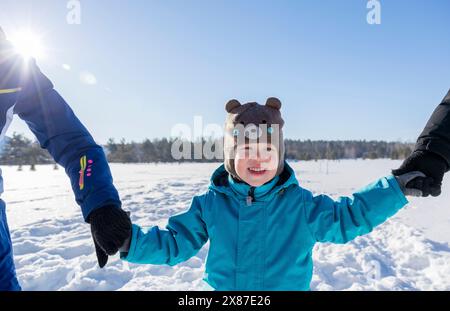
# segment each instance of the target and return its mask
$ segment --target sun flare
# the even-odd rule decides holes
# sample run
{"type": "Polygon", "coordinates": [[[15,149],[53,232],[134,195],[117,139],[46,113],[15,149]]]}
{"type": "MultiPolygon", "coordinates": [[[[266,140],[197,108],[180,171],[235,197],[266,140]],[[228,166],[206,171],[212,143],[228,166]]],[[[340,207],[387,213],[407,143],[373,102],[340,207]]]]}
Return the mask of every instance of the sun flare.
{"type": "Polygon", "coordinates": [[[9,39],[13,45],[16,51],[24,57],[28,59],[31,58],[41,58],[45,57],[45,48],[41,37],[31,31],[27,30],[22,30],[12,34],[9,37],[9,39]]]}

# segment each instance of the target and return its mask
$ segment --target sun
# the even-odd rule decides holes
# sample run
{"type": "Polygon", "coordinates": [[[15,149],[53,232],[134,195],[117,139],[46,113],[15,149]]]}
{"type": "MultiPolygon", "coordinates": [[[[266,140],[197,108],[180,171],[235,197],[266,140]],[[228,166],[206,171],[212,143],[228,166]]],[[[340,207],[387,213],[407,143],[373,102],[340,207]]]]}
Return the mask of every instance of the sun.
{"type": "Polygon", "coordinates": [[[9,37],[10,42],[13,44],[15,50],[25,58],[28,59],[32,58],[36,58],[36,59],[45,57],[45,48],[41,37],[29,30],[21,30],[14,33],[12,33],[9,37]]]}

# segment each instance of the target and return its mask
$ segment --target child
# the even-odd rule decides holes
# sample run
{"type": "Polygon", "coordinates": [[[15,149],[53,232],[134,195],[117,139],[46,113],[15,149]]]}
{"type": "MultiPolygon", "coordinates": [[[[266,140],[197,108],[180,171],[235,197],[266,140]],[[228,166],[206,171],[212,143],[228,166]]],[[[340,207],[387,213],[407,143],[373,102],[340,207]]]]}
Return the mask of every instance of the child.
{"type": "Polygon", "coordinates": [[[269,98],[264,106],[254,103],[241,104],[235,99],[226,104],[228,114],[225,127],[226,132],[224,141],[225,163],[213,173],[209,189],[205,194],[194,197],[190,208],[187,212],[173,216],[169,220],[165,231],[156,226],[144,233],[138,225],[133,225],[131,238],[121,251],[121,258],[132,263],[164,264],[175,265],[194,256],[209,239],[210,244],[206,267],[205,281],[217,290],[308,290],[313,271],[312,251],[316,242],[346,243],[356,237],[367,233],[393,215],[408,202],[404,194],[421,196],[420,190],[404,188],[408,181],[425,176],[418,171],[397,177],[389,176],[381,179],[356,192],[352,198],[342,197],[336,201],[325,195],[313,196],[311,192],[300,187],[293,170],[284,160],[284,150],[282,129],[284,122],[280,114],[281,102],[275,98],[269,98]]]}

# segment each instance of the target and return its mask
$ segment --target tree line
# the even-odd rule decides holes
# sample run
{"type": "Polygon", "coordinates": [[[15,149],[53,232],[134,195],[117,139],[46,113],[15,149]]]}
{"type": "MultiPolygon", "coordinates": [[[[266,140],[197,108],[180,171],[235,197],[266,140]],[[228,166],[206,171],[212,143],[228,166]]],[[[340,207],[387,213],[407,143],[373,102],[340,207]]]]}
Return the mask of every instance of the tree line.
{"type": "MultiPolygon", "coordinates": [[[[316,141],[285,139],[286,158],[292,160],[309,160],[328,159],[332,160],[343,159],[354,159],[358,158],[367,159],[387,158],[394,159],[404,159],[411,153],[414,147],[413,143],[377,141],[355,140],[330,141],[324,140],[316,141]]],[[[195,152],[202,149],[205,145],[212,146],[216,143],[220,143],[221,139],[210,139],[193,142],[184,141],[183,148],[187,148],[183,154],[190,155],[186,158],[177,159],[172,156],[173,143],[175,139],[160,138],[151,140],[147,139],[141,142],[129,142],[123,139],[118,142],[110,138],[104,147],[109,163],[139,163],[162,162],[206,162],[221,161],[216,159],[195,158],[195,152]]],[[[55,163],[49,153],[40,147],[38,143],[27,138],[23,134],[14,133],[11,137],[7,138],[0,147],[0,165],[23,165],[50,164],[55,163]]]]}

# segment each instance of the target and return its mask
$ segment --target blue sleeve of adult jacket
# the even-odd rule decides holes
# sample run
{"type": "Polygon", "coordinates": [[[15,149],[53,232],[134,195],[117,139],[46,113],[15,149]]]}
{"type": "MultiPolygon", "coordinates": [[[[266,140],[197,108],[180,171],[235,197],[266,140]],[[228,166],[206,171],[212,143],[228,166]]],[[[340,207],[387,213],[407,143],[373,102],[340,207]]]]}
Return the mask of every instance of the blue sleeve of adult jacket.
{"type": "Polygon", "coordinates": [[[352,240],[357,237],[371,232],[373,228],[382,223],[408,203],[394,176],[388,176],[377,181],[355,192],[352,197],[341,197],[335,201],[331,198],[325,195],[311,196],[305,210],[306,216],[306,220],[314,239],[319,242],[329,242],[342,244],[352,240]]]}
{"type": "Polygon", "coordinates": [[[133,225],[131,242],[129,252],[120,254],[122,259],[132,263],[161,264],[166,264],[172,266],[187,260],[196,254],[208,240],[208,234],[205,223],[202,216],[202,206],[204,203],[204,196],[197,196],[193,198],[191,206],[189,210],[183,213],[170,217],[165,231],[157,226],[151,228],[145,232],[138,225],[133,225]]]}
{"type": "Polygon", "coordinates": [[[95,143],[93,138],[61,96],[54,89],[50,80],[42,74],[34,60],[25,60],[18,56],[12,56],[7,59],[7,64],[2,64],[0,75],[3,79],[2,84],[10,89],[19,89],[14,104],[14,112],[25,121],[38,140],[42,148],[47,149],[56,162],[63,166],[70,179],[76,202],[80,205],[85,220],[94,209],[108,205],[120,207],[121,204],[118,193],[113,184],[111,173],[102,147],[95,143]]]}

